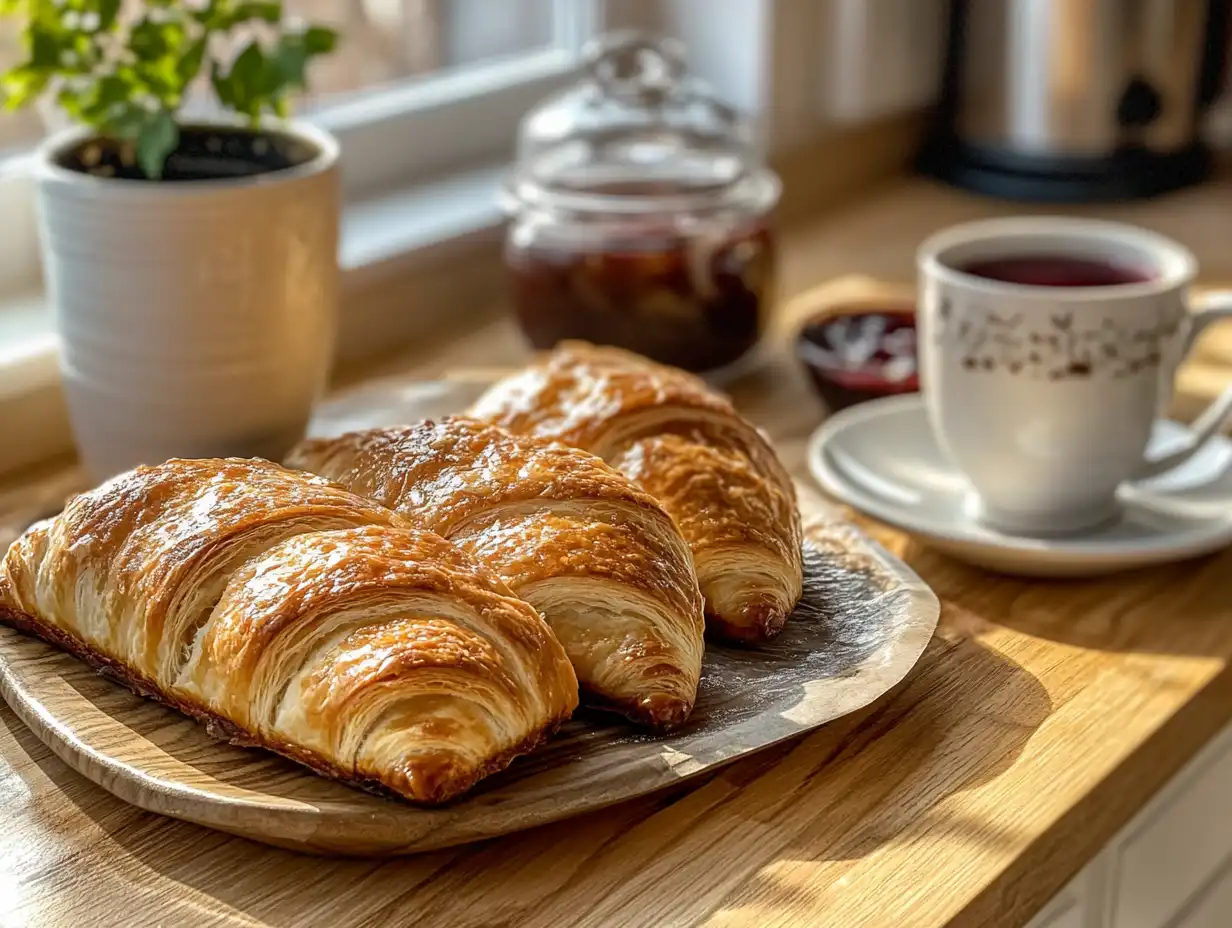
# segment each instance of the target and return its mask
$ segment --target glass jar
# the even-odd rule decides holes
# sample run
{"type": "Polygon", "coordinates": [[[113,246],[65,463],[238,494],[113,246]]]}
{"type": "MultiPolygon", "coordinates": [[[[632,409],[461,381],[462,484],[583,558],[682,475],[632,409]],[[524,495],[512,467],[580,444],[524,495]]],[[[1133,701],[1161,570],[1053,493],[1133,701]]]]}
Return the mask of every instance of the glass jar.
{"type": "Polygon", "coordinates": [[[687,74],[679,43],[623,32],[602,38],[588,48],[583,82],[546,101],[527,116],[519,134],[518,159],[503,193],[511,219],[505,250],[516,315],[531,343],[542,349],[569,337],[624,347],[669,364],[702,373],[724,368],[749,353],[762,333],[773,290],[776,250],[770,215],[781,193],[779,179],[760,159],[751,124],[687,74]]]}

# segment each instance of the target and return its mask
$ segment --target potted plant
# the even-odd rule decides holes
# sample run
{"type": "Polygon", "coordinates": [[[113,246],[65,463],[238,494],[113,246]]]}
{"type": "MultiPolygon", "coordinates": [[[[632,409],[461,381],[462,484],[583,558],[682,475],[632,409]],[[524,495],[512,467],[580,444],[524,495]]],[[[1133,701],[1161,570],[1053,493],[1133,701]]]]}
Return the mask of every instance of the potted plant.
{"type": "Polygon", "coordinates": [[[26,59],[0,78],[0,93],[9,109],[49,100],[80,126],[50,138],[34,157],[47,288],[61,342],[61,365],[71,421],[84,465],[97,477],[174,456],[257,455],[276,458],[301,436],[327,376],[332,355],[338,288],[337,249],[339,202],[338,147],[330,136],[307,125],[286,122],[289,93],[305,87],[308,63],[333,48],[337,37],[330,29],[285,23],[281,2],[158,0],[132,5],[116,0],[0,0],[0,14],[22,16],[26,59]],[[182,116],[191,96],[212,94],[228,118],[211,122],[188,121],[182,116]]]}

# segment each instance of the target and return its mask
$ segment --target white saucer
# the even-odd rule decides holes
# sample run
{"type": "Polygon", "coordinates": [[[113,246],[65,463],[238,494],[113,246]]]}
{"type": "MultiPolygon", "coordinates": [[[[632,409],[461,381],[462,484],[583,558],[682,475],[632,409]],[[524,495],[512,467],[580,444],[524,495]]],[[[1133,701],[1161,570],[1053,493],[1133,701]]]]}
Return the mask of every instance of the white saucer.
{"type": "MultiPolygon", "coordinates": [[[[809,464],[813,475],[832,496],[879,520],[920,538],[934,548],[975,565],[1002,572],[1037,577],[1092,576],[1209,554],[1232,543],[1232,442],[1218,437],[1185,465],[1160,477],[1121,488],[1123,511],[1119,520],[1081,535],[1054,538],[1020,537],[988,529],[970,520],[963,507],[970,487],[936,444],[919,395],[870,401],[833,415],[810,439],[809,464]]],[[[1151,445],[1155,453],[1184,440],[1189,430],[1175,422],[1157,421],[1151,445]]]]}

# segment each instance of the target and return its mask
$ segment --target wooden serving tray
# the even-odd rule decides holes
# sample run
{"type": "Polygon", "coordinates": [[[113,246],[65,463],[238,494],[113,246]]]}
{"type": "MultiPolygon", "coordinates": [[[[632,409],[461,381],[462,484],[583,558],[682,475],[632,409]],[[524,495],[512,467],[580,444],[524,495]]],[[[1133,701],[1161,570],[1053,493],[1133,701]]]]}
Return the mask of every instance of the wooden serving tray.
{"type": "MultiPolygon", "coordinates": [[[[377,797],[325,779],[270,753],[233,747],[212,739],[201,726],[172,710],[140,698],[65,653],[7,627],[0,627],[0,692],[23,722],[68,765],[120,798],[141,808],[279,846],[319,853],[390,855],[433,849],[534,827],[668,787],[867,706],[903,679],[925,649],[939,618],[939,600],[909,568],[878,546],[813,491],[799,487],[806,532],[806,594],[781,636],[757,651],[708,645],[698,703],[685,728],[667,737],[653,737],[609,716],[579,713],[546,748],[516,761],[508,771],[484,781],[468,796],[444,808],[422,809],[401,801],[377,797]]],[[[405,417],[411,409],[393,401],[364,404],[370,415],[405,417]]],[[[355,425],[353,415],[342,408],[326,409],[320,423],[355,425]]]]}

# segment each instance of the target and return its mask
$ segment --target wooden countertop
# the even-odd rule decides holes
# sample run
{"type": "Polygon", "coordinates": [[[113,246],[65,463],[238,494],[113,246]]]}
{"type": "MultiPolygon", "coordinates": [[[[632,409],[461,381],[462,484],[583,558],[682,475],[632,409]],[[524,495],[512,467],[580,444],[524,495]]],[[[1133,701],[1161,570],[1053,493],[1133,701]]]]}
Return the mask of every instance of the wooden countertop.
{"type": "MultiPolygon", "coordinates": [[[[282,852],[129,808],[62,765],[4,706],[0,713],[0,925],[263,925],[570,926],[879,926],[1022,925],[1205,742],[1232,718],[1232,554],[1096,582],[1040,583],[994,577],[945,559],[892,532],[871,527],[932,585],[944,602],[941,626],[920,664],[903,684],[868,710],[677,790],[507,839],[396,861],[321,860],[282,852]]],[[[933,228],[1006,209],[911,180],[787,237],[786,284],[791,291],[852,271],[908,281],[914,244],[933,228]]],[[[773,433],[789,466],[801,474],[804,441],[822,413],[779,342],[766,368],[733,388],[738,403],[773,433]]],[[[1232,280],[1232,251],[1227,248],[1232,181],[1151,204],[1105,210],[1186,240],[1217,277],[1232,280]]],[[[508,321],[498,319],[363,372],[434,376],[453,367],[507,363],[523,357],[520,342],[508,321]]]]}

